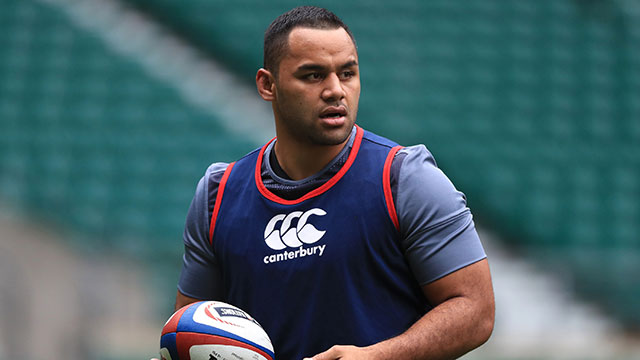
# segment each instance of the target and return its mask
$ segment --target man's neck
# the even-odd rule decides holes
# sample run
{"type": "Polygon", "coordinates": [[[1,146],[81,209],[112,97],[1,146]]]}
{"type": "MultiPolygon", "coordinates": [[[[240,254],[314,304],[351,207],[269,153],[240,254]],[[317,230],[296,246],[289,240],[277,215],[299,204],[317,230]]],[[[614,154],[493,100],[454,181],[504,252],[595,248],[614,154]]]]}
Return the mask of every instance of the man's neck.
{"type": "Polygon", "coordinates": [[[349,138],[342,143],[337,145],[325,146],[317,146],[302,145],[285,141],[277,140],[273,148],[278,162],[280,166],[292,180],[301,180],[311,176],[319,172],[331,162],[341,151],[348,142],[349,138]]]}

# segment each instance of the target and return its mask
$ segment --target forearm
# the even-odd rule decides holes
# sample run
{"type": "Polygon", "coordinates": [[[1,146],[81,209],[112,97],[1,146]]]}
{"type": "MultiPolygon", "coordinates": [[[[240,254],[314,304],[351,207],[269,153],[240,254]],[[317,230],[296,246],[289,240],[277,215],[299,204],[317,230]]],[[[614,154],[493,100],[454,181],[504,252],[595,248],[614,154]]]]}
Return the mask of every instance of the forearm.
{"type": "Polygon", "coordinates": [[[398,336],[371,346],[366,349],[370,351],[371,359],[454,359],[472,350],[487,341],[493,329],[493,306],[489,306],[479,309],[478,304],[470,299],[463,297],[454,297],[445,301],[427,313],[405,332],[398,336]]]}
{"type": "Polygon", "coordinates": [[[323,353],[314,356],[312,360],[383,360],[454,359],[472,350],[487,341],[493,329],[495,309],[493,293],[488,262],[484,259],[422,287],[428,302],[437,305],[418,320],[405,332],[395,337],[366,347],[344,346],[336,346],[323,353]]]}

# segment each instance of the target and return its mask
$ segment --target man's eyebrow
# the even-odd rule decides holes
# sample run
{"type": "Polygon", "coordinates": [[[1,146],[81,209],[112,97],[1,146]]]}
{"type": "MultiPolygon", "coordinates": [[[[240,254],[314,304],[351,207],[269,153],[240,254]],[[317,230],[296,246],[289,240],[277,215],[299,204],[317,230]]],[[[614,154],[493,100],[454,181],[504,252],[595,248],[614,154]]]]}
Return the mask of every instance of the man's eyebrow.
{"type": "Polygon", "coordinates": [[[340,65],[340,69],[343,69],[353,67],[358,65],[358,64],[356,60],[352,60],[345,63],[341,66],[340,65]]]}
{"type": "MultiPolygon", "coordinates": [[[[322,65],[311,63],[307,63],[309,64],[304,64],[299,66],[297,69],[298,72],[305,71],[322,71],[326,69],[327,67],[322,65]]],[[[339,68],[342,69],[353,67],[358,65],[357,61],[355,60],[351,60],[341,65],[339,68]]]]}
{"type": "Polygon", "coordinates": [[[326,69],[326,67],[321,65],[315,64],[309,63],[311,64],[304,64],[298,67],[297,70],[298,71],[305,71],[309,70],[320,71],[326,69]]]}

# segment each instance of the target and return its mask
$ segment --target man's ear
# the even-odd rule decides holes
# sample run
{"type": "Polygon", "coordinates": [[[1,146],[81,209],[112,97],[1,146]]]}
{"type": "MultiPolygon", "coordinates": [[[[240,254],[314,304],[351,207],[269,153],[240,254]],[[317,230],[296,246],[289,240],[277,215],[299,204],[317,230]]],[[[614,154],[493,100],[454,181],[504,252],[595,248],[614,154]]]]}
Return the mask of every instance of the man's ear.
{"type": "Polygon", "coordinates": [[[266,101],[273,101],[275,98],[275,78],[271,72],[261,67],[258,71],[256,75],[256,84],[258,92],[262,98],[266,101]]]}

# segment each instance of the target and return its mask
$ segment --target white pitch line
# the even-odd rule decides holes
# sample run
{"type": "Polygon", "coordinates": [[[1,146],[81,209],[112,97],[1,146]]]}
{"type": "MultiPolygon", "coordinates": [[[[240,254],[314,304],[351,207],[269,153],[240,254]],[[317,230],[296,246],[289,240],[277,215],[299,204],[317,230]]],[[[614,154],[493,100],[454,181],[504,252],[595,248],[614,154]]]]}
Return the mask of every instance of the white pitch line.
{"type": "Polygon", "coordinates": [[[247,86],[237,78],[222,69],[219,64],[142,13],[124,5],[115,0],[37,0],[58,8],[64,12],[74,24],[92,33],[105,42],[110,49],[132,61],[137,62],[150,76],[169,85],[178,91],[183,100],[221,120],[224,127],[230,131],[256,144],[261,144],[274,136],[273,117],[268,104],[260,99],[255,88],[247,86]]]}

